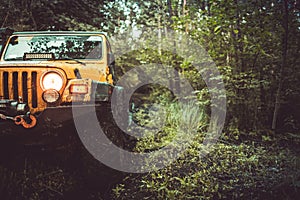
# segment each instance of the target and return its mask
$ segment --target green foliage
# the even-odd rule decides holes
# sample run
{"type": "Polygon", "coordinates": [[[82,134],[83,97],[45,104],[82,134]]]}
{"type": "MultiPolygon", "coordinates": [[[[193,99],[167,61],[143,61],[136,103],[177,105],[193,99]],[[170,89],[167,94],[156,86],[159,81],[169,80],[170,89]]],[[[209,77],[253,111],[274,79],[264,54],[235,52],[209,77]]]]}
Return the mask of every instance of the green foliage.
{"type": "MultiPolygon", "coordinates": [[[[138,199],[142,197],[145,199],[150,199],[154,197],[161,199],[234,199],[242,198],[244,199],[253,198],[261,198],[267,194],[269,199],[272,195],[272,190],[283,181],[287,177],[281,177],[279,173],[285,173],[292,169],[298,168],[293,160],[298,159],[288,151],[280,150],[282,152],[278,155],[273,151],[278,151],[276,147],[268,150],[263,147],[252,144],[229,145],[220,143],[212,150],[206,158],[200,159],[197,149],[200,145],[196,145],[187,151],[185,156],[178,160],[169,167],[150,173],[144,175],[134,179],[127,179],[125,184],[118,185],[114,190],[115,199],[138,199]]],[[[275,197],[276,190],[273,192],[275,197]]]]}
{"type": "MultiPolygon", "coordinates": [[[[296,162],[299,158],[288,150],[282,149],[276,146],[289,141],[292,146],[298,144],[299,126],[299,116],[296,112],[299,108],[299,75],[298,71],[299,61],[299,10],[296,1],[288,1],[290,14],[288,23],[289,29],[287,64],[284,69],[283,76],[280,76],[284,51],[282,38],[284,34],[283,25],[284,18],[283,1],[187,1],[184,7],[184,1],[167,1],[154,1],[153,3],[134,1],[140,9],[135,17],[137,21],[145,25],[162,29],[171,27],[175,30],[184,32],[203,45],[217,65],[226,87],[227,105],[227,114],[224,132],[220,139],[222,142],[218,144],[206,158],[200,159],[197,155],[209,119],[204,118],[201,128],[197,129],[199,137],[183,156],[167,168],[140,176],[129,176],[124,183],[115,187],[115,199],[152,199],[153,197],[161,199],[242,199],[272,198],[279,194],[283,198],[289,198],[279,191],[288,171],[292,171],[299,177],[296,162]],[[284,86],[280,97],[282,106],[278,124],[284,134],[275,136],[274,132],[270,130],[275,103],[275,96],[279,83],[283,78],[284,86]]],[[[173,102],[165,105],[174,119],[167,119],[168,123],[158,134],[139,140],[136,150],[144,152],[150,149],[154,150],[170,143],[174,137],[179,122],[175,119],[178,114],[177,109],[169,109],[173,102]]],[[[209,93],[197,71],[185,59],[178,62],[171,61],[176,68],[189,80],[195,90],[199,101],[206,116],[210,113],[210,100],[209,93]]],[[[156,62],[175,58],[167,54],[160,55],[147,51],[142,51],[137,54],[141,63],[156,62]]],[[[145,117],[148,113],[141,110],[137,117],[146,125],[148,121],[145,117]]],[[[123,64],[128,65],[132,61],[136,59],[128,60],[123,64]]],[[[166,31],[161,33],[168,35],[166,31]]],[[[296,187],[298,182],[294,181],[296,187]]]]}
{"type": "MultiPolygon", "coordinates": [[[[136,113],[134,115],[135,120],[143,127],[141,128],[161,127],[161,122],[164,122],[162,128],[155,134],[153,134],[152,129],[148,129],[149,133],[148,135],[146,131],[146,137],[139,139],[135,148],[136,152],[144,152],[158,149],[164,147],[168,145],[173,141],[175,137],[191,137],[187,134],[191,133],[195,134],[198,130],[203,132],[207,127],[207,118],[201,105],[193,105],[192,103],[182,104],[178,102],[168,102],[161,98],[156,102],[159,106],[160,111],[155,111],[152,106],[153,111],[152,111],[145,107],[141,109],[136,113]]],[[[202,134],[197,138],[202,140],[205,134],[202,134]]],[[[181,140],[183,141],[188,138],[186,138],[181,140]]]]}
{"type": "Polygon", "coordinates": [[[9,26],[17,31],[32,30],[89,30],[93,31],[98,30],[105,31],[110,34],[121,28],[122,24],[126,17],[124,14],[124,10],[120,8],[119,2],[115,2],[107,0],[102,2],[87,0],[75,0],[51,1],[41,0],[35,1],[27,0],[23,1],[17,0],[13,0],[9,1],[2,1],[0,9],[1,25],[3,27],[9,26]]]}

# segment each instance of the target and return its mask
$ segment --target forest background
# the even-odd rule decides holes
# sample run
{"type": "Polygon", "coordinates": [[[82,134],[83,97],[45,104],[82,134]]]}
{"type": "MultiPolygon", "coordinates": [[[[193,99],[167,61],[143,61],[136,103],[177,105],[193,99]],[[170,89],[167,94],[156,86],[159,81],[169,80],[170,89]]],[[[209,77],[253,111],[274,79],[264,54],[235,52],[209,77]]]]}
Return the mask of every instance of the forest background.
{"type": "MultiPolygon", "coordinates": [[[[75,0],[6,0],[2,0],[0,8],[0,27],[9,27],[17,31],[48,30],[68,30],[101,31],[106,32],[109,37],[128,30],[146,27],[161,30],[158,34],[168,34],[168,30],[182,31],[205,48],[218,67],[225,85],[227,100],[227,115],[223,133],[213,151],[204,160],[193,158],[193,151],[198,147],[192,147],[187,155],[173,163],[171,167],[139,176],[129,175],[122,181],[117,184],[107,193],[117,199],[136,199],[154,196],[165,199],[184,198],[239,198],[252,199],[280,197],[287,199],[295,199],[300,189],[300,160],[299,155],[300,127],[300,3],[295,0],[162,0],[146,1],[124,0],[111,1],[75,0]]],[[[210,103],[206,88],[197,72],[186,62],[167,53],[154,52],[146,48],[124,56],[115,62],[120,76],[139,64],[163,61],[171,65],[187,78],[195,89],[203,107],[208,108],[210,103]]],[[[25,194],[29,197],[43,197],[40,195],[60,195],[76,184],[71,181],[62,186],[51,186],[52,190],[42,194],[43,185],[35,186],[35,181],[28,182],[20,181],[19,173],[11,172],[22,186],[26,185],[25,194]]],[[[138,141],[137,151],[145,151],[149,146],[162,145],[172,137],[160,136],[159,142],[153,139],[138,141]]],[[[9,169],[2,167],[3,187],[16,184],[6,174],[9,169]],[[12,182],[7,185],[5,181],[12,182]]],[[[177,127],[171,119],[168,123],[167,136],[177,127]]],[[[172,100],[160,93],[167,103],[167,107],[177,112],[172,106],[172,100]]],[[[144,118],[141,111],[136,117],[144,118]]],[[[199,132],[206,128],[202,123],[199,132]]]]}

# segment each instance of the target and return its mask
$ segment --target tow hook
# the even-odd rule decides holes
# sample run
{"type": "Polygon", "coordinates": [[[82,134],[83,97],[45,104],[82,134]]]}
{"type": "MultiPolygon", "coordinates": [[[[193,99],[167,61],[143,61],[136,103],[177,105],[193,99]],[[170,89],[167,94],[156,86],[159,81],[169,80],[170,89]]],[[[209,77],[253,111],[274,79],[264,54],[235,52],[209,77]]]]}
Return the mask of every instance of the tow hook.
{"type": "Polygon", "coordinates": [[[15,124],[17,125],[21,125],[25,128],[27,129],[32,128],[36,125],[37,121],[34,115],[31,115],[30,112],[28,112],[23,116],[16,116],[15,119],[15,124]]]}
{"type": "Polygon", "coordinates": [[[37,121],[35,116],[30,114],[30,112],[28,112],[24,115],[18,115],[14,117],[6,116],[2,114],[0,114],[0,118],[6,120],[10,120],[15,121],[13,122],[17,125],[21,125],[25,128],[27,129],[32,128],[36,125],[37,121]]]}

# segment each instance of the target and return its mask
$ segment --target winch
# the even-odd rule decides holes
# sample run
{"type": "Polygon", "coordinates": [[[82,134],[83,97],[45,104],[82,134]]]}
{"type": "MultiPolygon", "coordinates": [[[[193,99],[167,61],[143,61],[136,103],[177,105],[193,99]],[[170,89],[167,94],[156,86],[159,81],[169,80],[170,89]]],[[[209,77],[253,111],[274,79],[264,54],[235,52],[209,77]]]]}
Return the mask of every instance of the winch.
{"type": "Polygon", "coordinates": [[[16,102],[18,101],[12,100],[0,100],[0,119],[5,120],[12,120],[17,125],[21,125],[25,128],[31,128],[35,126],[36,124],[36,120],[35,116],[31,115],[29,111],[29,108],[26,103],[16,102]]]}
{"type": "Polygon", "coordinates": [[[25,103],[19,102],[15,100],[0,100],[0,113],[4,114],[5,115],[13,116],[20,115],[25,115],[29,110],[29,108],[27,104],[25,103]]]}

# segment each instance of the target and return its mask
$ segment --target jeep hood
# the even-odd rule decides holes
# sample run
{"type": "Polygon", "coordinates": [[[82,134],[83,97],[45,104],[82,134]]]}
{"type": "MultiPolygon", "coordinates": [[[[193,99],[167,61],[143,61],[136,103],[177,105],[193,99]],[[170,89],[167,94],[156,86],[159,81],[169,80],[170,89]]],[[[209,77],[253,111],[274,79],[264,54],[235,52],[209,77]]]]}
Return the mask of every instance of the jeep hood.
{"type": "Polygon", "coordinates": [[[13,68],[17,67],[18,68],[22,67],[27,68],[25,67],[40,68],[56,68],[61,69],[65,72],[68,79],[76,78],[74,71],[74,70],[78,70],[81,76],[81,78],[89,78],[95,80],[99,79],[99,77],[104,76],[106,72],[106,68],[103,62],[91,62],[89,61],[82,64],[72,60],[67,60],[35,61],[24,61],[20,60],[22,61],[4,61],[6,62],[1,61],[0,64],[0,69],[7,68],[13,68]]]}

